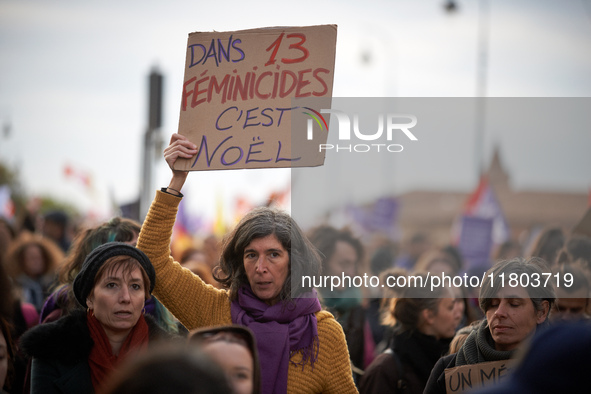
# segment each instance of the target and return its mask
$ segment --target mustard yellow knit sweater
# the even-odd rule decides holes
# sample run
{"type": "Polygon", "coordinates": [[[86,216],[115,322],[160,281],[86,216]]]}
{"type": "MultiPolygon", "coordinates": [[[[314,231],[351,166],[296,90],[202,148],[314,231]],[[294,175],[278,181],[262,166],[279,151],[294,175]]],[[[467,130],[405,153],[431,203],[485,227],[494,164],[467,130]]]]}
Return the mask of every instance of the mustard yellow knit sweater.
{"type": "MultiPolygon", "coordinates": [[[[157,278],[153,294],[189,330],[201,327],[231,324],[231,305],[227,291],[218,289],[206,284],[197,276],[173,260],[169,247],[174,223],[181,198],[158,191],[142,227],[137,247],[147,254],[155,268],[157,278]]],[[[319,356],[313,368],[308,364],[303,367],[290,363],[289,367],[287,388],[289,393],[357,393],[353,382],[345,336],[340,325],[328,311],[318,311],[316,315],[318,323],[319,347],[319,356]]],[[[302,355],[296,354],[291,358],[296,364],[302,355]]]]}

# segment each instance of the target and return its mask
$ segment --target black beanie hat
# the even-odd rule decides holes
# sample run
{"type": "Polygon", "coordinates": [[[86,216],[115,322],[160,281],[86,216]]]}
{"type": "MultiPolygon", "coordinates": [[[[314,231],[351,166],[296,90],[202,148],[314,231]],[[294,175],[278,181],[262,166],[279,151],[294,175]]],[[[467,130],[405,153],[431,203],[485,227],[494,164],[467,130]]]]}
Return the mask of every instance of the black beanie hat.
{"type": "Polygon", "coordinates": [[[140,250],[132,246],[122,242],[109,242],[94,249],[86,258],[79,273],[76,277],[73,284],[73,291],[77,300],[83,307],[87,307],[86,300],[94,286],[96,274],[106,261],[110,258],[117,256],[130,256],[138,261],[150,280],[150,295],[153,290],[155,285],[155,271],[148,257],[140,250]]]}

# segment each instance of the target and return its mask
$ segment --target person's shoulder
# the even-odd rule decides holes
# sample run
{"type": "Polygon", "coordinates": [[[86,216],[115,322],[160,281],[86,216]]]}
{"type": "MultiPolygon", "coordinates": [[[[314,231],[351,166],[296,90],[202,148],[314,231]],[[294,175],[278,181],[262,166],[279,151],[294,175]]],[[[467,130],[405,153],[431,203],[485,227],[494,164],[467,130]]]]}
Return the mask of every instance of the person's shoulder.
{"type": "Polygon", "coordinates": [[[457,353],[454,353],[449,355],[443,356],[438,360],[433,369],[433,370],[440,369],[442,373],[445,369],[455,367],[457,353]]]}
{"type": "Polygon", "coordinates": [[[436,363],[433,368],[424,390],[423,394],[432,394],[445,393],[445,369],[455,367],[457,353],[453,353],[453,354],[441,357],[436,363]]]}
{"type": "Polygon", "coordinates": [[[398,364],[395,357],[398,357],[392,352],[383,352],[378,355],[375,358],[366,369],[366,375],[374,371],[378,371],[385,370],[390,371],[394,368],[398,369],[398,364]]]}
{"type": "Polygon", "coordinates": [[[54,358],[66,361],[72,361],[81,357],[86,356],[92,346],[92,338],[91,340],[85,317],[87,311],[77,310],[53,322],[41,324],[36,326],[24,333],[19,342],[21,349],[29,356],[43,358],[54,358]]]}
{"type": "Polygon", "coordinates": [[[185,339],[182,335],[173,333],[168,331],[157,322],[156,318],[146,313],[144,316],[148,329],[150,342],[172,341],[177,342],[184,341],[185,339]]]}
{"type": "Polygon", "coordinates": [[[81,327],[86,327],[83,331],[88,332],[86,324],[86,311],[82,310],[74,310],[69,314],[62,317],[55,321],[39,324],[27,331],[24,335],[51,335],[71,334],[76,331],[80,330],[81,327]]]}
{"type": "Polygon", "coordinates": [[[341,336],[344,338],[344,333],[342,327],[334,317],[333,314],[325,310],[321,310],[316,313],[317,324],[319,335],[325,335],[329,336],[333,338],[337,338],[341,336]]]}
{"type": "Polygon", "coordinates": [[[365,370],[365,372],[361,378],[359,384],[359,389],[360,393],[391,392],[397,390],[397,384],[400,379],[400,374],[402,373],[400,364],[397,362],[394,354],[390,352],[384,352],[376,356],[376,357],[365,370]]]}
{"type": "Polygon", "coordinates": [[[333,314],[330,312],[326,310],[321,310],[317,312],[316,311],[316,316],[318,323],[319,327],[321,325],[329,327],[335,325],[335,324],[339,326],[340,328],[340,325],[336,320],[333,314]]]}
{"type": "Polygon", "coordinates": [[[343,328],[339,322],[335,318],[333,314],[326,310],[322,310],[317,312],[316,313],[316,320],[318,323],[318,332],[327,331],[333,333],[343,333],[343,328]]]}

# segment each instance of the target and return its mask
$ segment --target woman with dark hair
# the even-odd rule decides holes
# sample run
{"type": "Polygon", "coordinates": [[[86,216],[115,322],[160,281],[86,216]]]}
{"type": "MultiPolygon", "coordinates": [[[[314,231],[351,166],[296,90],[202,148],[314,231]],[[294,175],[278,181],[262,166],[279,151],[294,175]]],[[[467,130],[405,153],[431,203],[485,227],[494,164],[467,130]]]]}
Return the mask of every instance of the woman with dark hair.
{"type": "MultiPolygon", "coordinates": [[[[332,313],[343,328],[346,338],[355,382],[357,383],[364,369],[373,361],[375,347],[365,307],[362,303],[362,296],[360,287],[350,286],[344,284],[340,287],[336,288],[332,291],[328,288],[318,288],[319,293],[322,297],[322,304],[332,313]]],[[[344,275],[350,277],[357,276],[361,271],[361,264],[363,260],[364,250],[362,243],[349,229],[339,229],[326,225],[321,225],[311,230],[308,234],[309,239],[321,254],[323,275],[340,277],[344,275]]]]}
{"type": "Polygon", "coordinates": [[[295,281],[304,274],[317,274],[319,269],[318,254],[292,218],[284,212],[268,208],[256,208],[245,215],[233,231],[226,236],[222,244],[222,255],[218,266],[214,271],[214,278],[228,288],[231,300],[235,300],[245,284],[249,284],[254,295],[265,302],[273,304],[280,302],[293,302],[292,295],[299,295],[312,289],[302,287],[301,280],[295,281]],[[257,246],[263,250],[270,250],[269,257],[277,263],[268,267],[273,280],[258,274],[258,255],[257,246]],[[267,249],[263,246],[273,246],[274,248],[267,249]]]}
{"type": "Polygon", "coordinates": [[[74,241],[68,254],[63,263],[59,268],[58,284],[46,301],[41,311],[40,321],[44,321],[50,314],[53,314],[49,321],[55,321],[60,317],[67,314],[71,311],[80,307],[74,295],[72,288],[72,283],[79,272],[86,257],[97,247],[109,242],[123,242],[135,246],[141,228],[140,224],[133,220],[119,217],[114,217],[109,221],[94,227],[87,228],[79,232],[74,241]]]}
{"type": "Polygon", "coordinates": [[[511,260],[498,262],[486,272],[480,289],[479,304],[486,317],[477,329],[471,332],[457,353],[441,358],[434,367],[424,392],[426,394],[446,392],[445,369],[450,368],[493,361],[507,360],[514,357],[515,351],[531,338],[538,327],[547,325],[549,313],[556,300],[556,293],[550,280],[544,287],[545,277],[542,273],[550,273],[549,268],[543,260],[536,258],[526,260],[517,258],[511,260]]]}
{"type": "MultiPolygon", "coordinates": [[[[88,228],[80,232],[76,237],[64,262],[59,269],[59,283],[46,300],[40,314],[40,323],[55,321],[81,307],[74,294],[72,285],[86,258],[93,250],[102,245],[111,242],[122,242],[135,247],[141,227],[137,221],[131,219],[119,217],[115,217],[97,226],[88,228]]],[[[179,328],[173,316],[154,298],[149,298],[146,302],[145,311],[154,318],[161,327],[174,334],[179,333],[179,328]]]]}
{"type": "Polygon", "coordinates": [[[140,352],[159,339],[170,338],[150,317],[143,314],[145,300],[149,298],[155,282],[154,270],[147,256],[139,250],[125,243],[111,242],[98,247],[88,255],[73,283],[73,290],[76,300],[87,310],[76,310],[54,322],[36,326],[21,337],[20,346],[27,355],[32,358],[31,383],[31,393],[90,393],[98,391],[108,377],[121,361],[133,354],[140,352]]]}
{"type": "Polygon", "coordinates": [[[254,334],[247,327],[235,325],[193,330],[189,335],[189,344],[194,345],[207,354],[224,370],[234,390],[234,394],[259,394],[261,390],[260,364],[254,334]]]}
{"type": "MultiPolygon", "coordinates": [[[[449,246],[444,248],[439,248],[428,251],[422,254],[415,266],[415,271],[429,273],[435,276],[439,276],[444,274],[452,277],[459,274],[461,267],[461,261],[454,257],[455,249],[449,246]]],[[[468,289],[464,287],[451,286],[451,290],[454,294],[456,299],[455,304],[456,309],[459,310],[461,317],[457,329],[464,327],[479,318],[477,307],[473,307],[468,296],[468,289]]]]}
{"type": "Polygon", "coordinates": [[[557,264],[557,257],[565,242],[565,235],[563,230],[558,227],[547,227],[538,236],[532,247],[531,253],[531,257],[537,257],[542,259],[551,267],[557,264]]]}
{"type": "Polygon", "coordinates": [[[360,393],[422,393],[431,371],[438,359],[448,351],[449,339],[453,337],[460,318],[460,312],[454,307],[455,303],[454,295],[449,288],[437,287],[432,291],[414,285],[419,277],[421,281],[429,281],[426,273],[419,273],[408,276],[400,268],[388,275],[390,283],[398,283],[394,290],[398,296],[391,299],[383,322],[393,327],[393,334],[387,350],[381,354],[369,365],[360,381],[360,393]]]}
{"type": "Polygon", "coordinates": [[[573,234],[567,238],[562,249],[558,252],[557,261],[556,260],[557,265],[578,262],[586,270],[591,270],[591,238],[578,234],[573,234]]]}
{"type": "Polygon", "coordinates": [[[267,208],[260,208],[249,212],[225,238],[216,279],[222,282],[227,289],[216,289],[173,260],[169,247],[175,218],[182,195],[180,191],[189,172],[172,169],[178,157],[189,158],[197,153],[196,146],[181,135],[173,133],[169,146],[165,149],[164,156],[173,174],[169,186],[158,191],[142,227],[137,246],[148,255],[154,265],[158,281],[154,295],[190,330],[201,327],[234,324],[245,325],[254,332],[260,357],[263,393],[306,392],[355,392],[344,334],[341,327],[330,313],[323,311],[314,290],[303,286],[301,275],[318,275],[320,263],[317,253],[293,219],[285,213],[267,208]]]}

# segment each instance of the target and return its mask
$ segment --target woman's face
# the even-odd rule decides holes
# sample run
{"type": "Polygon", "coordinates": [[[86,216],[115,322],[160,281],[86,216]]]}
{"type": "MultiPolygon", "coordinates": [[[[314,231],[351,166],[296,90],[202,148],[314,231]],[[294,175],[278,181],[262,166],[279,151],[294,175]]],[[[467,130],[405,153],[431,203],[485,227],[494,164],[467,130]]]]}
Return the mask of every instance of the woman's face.
{"type": "Polygon", "coordinates": [[[455,335],[456,328],[461,318],[461,315],[459,311],[455,306],[456,302],[455,298],[448,297],[450,298],[442,298],[438,305],[437,314],[433,318],[433,331],[437,339],[446,338],[451,338],[455,335]]]}
{"type": "Polygon", "coordinates": [[[203,351],[212,357],[215,362],[221,366],[229,380],[236,394],[251,394],[253,390],[254,362],[249,350],[244,346],[237,343],[220,340],[209,342],[203,345],[203,351]]]}
{"type": "Polygon", "coordinates": [[[41,248],[38,245],[32,244],[27,246],[24,252],[24,270],[27,275],[33,278],[37,277],[43,274],[45,269],[45,262],[41,248]]]}
{"type": "Polygon", "coordinates": [[[325,274],[341,277],[344,273],[344,275],[352,277],[357,274],[357,269],[356,265],[359,258],[355,249],[352,245],[344,241],[340,240],[336,242],[334,251],[331,257],[326,264],[328,272],[325,274]]]}
{"type": "Polygon", "coordinates": [[[275,304],[278,300],[279,295],[289,272],[289,256],[288,252],[274,234],[252,240],[245,248],[243,255],[243,261],[247,277],[253,293],[260,299],[269,305],[275,304]]]}
{"type": "Polygon", "coordinates": [[[141,272],[141,268],[134,266],[129,273],[124,274],[122,264],[110,271],[105,271],[102,276],[98,280],[87,300],[87,304],[103,327],[108,336],[130,331],[135,325],[140,317],[145,301],[145,286],[141,272]]]}
{"type": "Polygon", "coordinates": [[[0,391],[4,385],[6,379],[8,368],[8,359],[9,355],[7,345],[7,343],[2,331],[0,331],[0,391]]]}
{"type": "Polygon", "coordinates": [[[549,318],[553,322],[557,322],[562,320],[569,321],[586,318],[586,311],[589,300],[589,292],[587,288],[583,287],[571,293],[567,292],[564,287],[557,287],[556,291],[557,295],[557,302],[554,304],[552,313],[549,318]]]}
{"type": "Polygon", "coordinates": [[[486,312],[486,317],[492,337],[495,342],[495,346],[496,350],[508,351],[517,348],[521,343],[524,340],[534,333],[536,326],[544,321],[548,312],[548,302],[544,300],[545,306],[543,311],[536,312],[532,301],[529,297],[527,290],[521,287],[503,287],[499,291],[486,312]]]}

